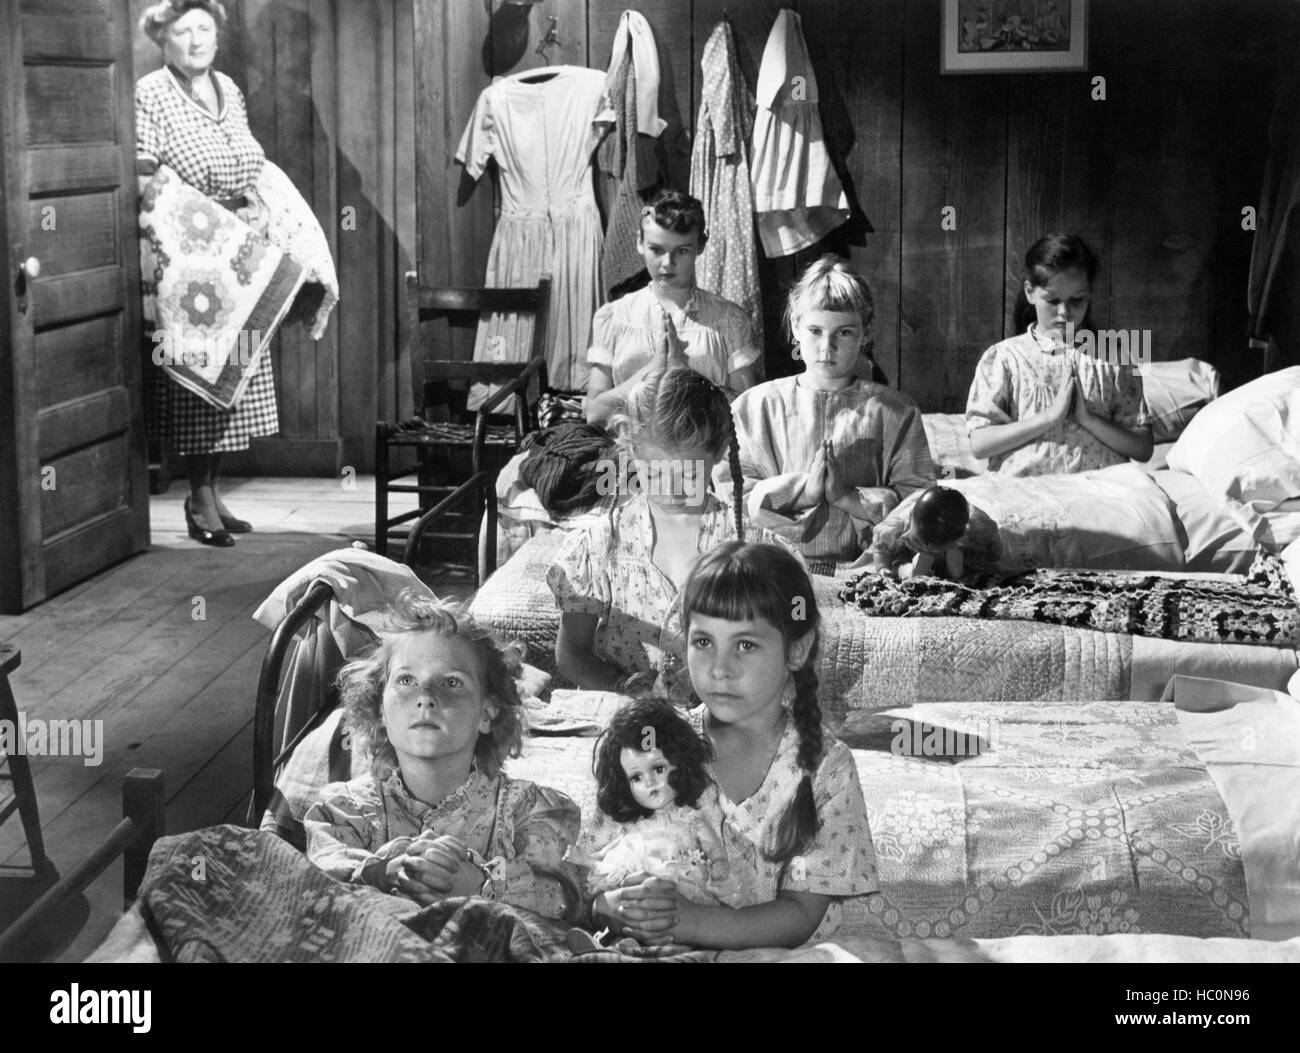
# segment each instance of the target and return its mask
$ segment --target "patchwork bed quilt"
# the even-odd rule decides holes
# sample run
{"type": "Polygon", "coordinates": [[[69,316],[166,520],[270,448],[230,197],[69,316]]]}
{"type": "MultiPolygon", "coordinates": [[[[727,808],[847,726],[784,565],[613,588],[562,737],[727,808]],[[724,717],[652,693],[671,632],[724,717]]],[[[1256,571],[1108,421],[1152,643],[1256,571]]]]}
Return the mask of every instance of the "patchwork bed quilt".
{"type": "MultiPolygon", "coordinates": [[[[178,962],[542,962],[574,959],[564,942],[567,926],[512,906],[479,899],[452,898],[422,910],[409,900],[339,883],[310,864],[305,856],[272,834],[226,825],[160,839],[154,846],[138,904],[157,937],[162,960],[178,962]]],[[[610,951],[580,956],[583,961],[635,961],[666,956],[652,950],[636,956],[610,951]]],[[[717,957],[712,951],[671,954],[671,960],[704,961],[717,957]]]]}
{"type": "MultiPolygon", "coordinates": [[[[881,892],[847,902],[835,943],[852,956],[902,960],[899,941],[1158,934],[1241,939],[1251,934],[1243,847],[1222,796],[1182,731],[1174,704],[1097,702],[1048,705],[923,705],[888,713],[854,714],[839,733],[853,747],[876,845],[881,892]]],[[[423,911],[404,899],[337,883],[310,865],[302,854],[272,834],[225,825],[161,840],[154,846],[139,905],[169,959],[184,961],[567,961],[562,926],[500,904],[458,899],[423,911]]],[[[583,846],[602,844],[612,830],[598,820],[591,768],[593,738],[531,738],[524,756],[509,763],[512,775],[546,783],[573,796],[584,814],[583,846]]],[[[773,950],[740,955],[780,960],[795,953],[773,950]]],[[[610,950],[597,960],[628,959],[610,950]]],[[[672,960],[712,959],[699,952],[672,960]]]]}
{"type": "Polygon", "coordinates": [[[971,585],[929,577],[900,581],[870,572],[849,578],[838,598],[873,616],[919,617],[956,616],[969,618],[1027,620],[1095,630],[1198,642],[1300,646],[1300,608],[1287,574],[1277,558],[1261,550],[1248,574],[1227,579],[1176,578],[1081,570],[1039,570],[994,582],[990,579],[971,585]]]}

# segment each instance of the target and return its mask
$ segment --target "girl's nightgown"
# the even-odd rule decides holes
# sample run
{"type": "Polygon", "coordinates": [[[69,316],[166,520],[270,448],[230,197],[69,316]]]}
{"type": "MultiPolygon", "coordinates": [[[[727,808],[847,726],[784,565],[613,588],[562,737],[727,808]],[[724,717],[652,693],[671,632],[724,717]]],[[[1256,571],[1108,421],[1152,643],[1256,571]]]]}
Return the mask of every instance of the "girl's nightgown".
{"type": "MultiPolygon", "coordinates": [[[[732,872],[746,896],[732,906],[757,905],[775,900],[783,890],[811,893],[834,897],[810,942],[823,940],[838,927],[841,914],[840,899],[879,891],[875,853],[862,790],[851,750],[823,727],[823,753],[813,777],[813,792],[820,826],[813,843],[804,853],[783,864],[765,859],[761,848],[769,843],[788,803],[793,799],[805,772],[798,765],[799,736],[793,719],[787,716],[777,750],[759,788],[741,802],[732,802],[719,787],[717,799],[721,812],[720,834],[732,872]]],[[[708,708],[702,705],[690,713],[691,724],[703,734],[708,718],[708,708]]]]}
{"type": "MultiPolygon", "coordinates": [[[[1047,410],[1073,372],[1078,378],[1080,390],[1090,411],[1123,427],[1145,426],[1148,422],[1141,377],[1131,368],[1038,338],[1031,325],[1029,331],[991,346],[980,359],[969,393],[966,413],[968,432],[1025,419],[1047,410]]],[[[988,471],[1021,476],[1074,473],[1126,463],[1130,460],[1107,446],[1075,421],[1072,413],[1036,439],[1016,449],[989,459],[988,471]]]]}

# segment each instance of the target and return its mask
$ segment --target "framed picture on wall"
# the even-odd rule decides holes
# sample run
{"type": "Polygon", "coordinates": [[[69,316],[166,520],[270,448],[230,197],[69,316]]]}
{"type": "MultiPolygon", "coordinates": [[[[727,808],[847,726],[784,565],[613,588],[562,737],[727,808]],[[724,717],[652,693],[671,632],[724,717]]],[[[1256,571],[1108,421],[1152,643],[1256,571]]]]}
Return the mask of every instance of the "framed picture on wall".
{"type": "Polygon", "coordinates": [[[942,74],[1076,71],[1087,70],[1087,0],[942,0],[941,70],[942,74]]]}

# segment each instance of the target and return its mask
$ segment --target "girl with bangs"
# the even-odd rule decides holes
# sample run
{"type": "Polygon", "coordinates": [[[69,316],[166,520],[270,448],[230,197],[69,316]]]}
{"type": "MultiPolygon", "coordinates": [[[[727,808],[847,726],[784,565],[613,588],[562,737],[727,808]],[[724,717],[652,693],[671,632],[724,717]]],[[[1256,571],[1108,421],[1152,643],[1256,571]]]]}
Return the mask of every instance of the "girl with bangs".
{"type": "Polygon", "coordinates": [[[797,558],[783,547],[730,541],[701,557],[680,596],[690,678],[700,704],[689,716],[713,751],[708,768],[716,787],[722,842],[732,872],[746,899],[737,906],[698,904],[684,897],[673,882],[658,877],[600,895],[592,909],[595,921],[649,945],[669,943],[718,948],[793,946],[825,937],[839,925],[841,899],[878,891],[874,851],[863,796],[851,751],[823,726],[816,671],[819,614],[811,583],[797,558]]]}

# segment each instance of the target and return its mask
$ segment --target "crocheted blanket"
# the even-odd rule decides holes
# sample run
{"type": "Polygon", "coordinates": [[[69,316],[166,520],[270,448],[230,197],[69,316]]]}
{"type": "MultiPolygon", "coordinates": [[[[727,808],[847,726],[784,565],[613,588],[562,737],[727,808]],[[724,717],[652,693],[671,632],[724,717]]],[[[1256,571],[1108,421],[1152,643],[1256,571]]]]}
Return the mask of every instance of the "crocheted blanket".
{"type": "Polygon", "coordinates": [[[1053,623],[1077,628],[1194,642],[1300,646],[1300,605],[1280,560],[1261,550],[1247,575],[1215,580],[1079,570],[1039,570],[1002,579],[982,578],[972,586],[928,577],[901,581],[868,572],[849,579],[840,591],[839,598],[873,616],[916,617],[933,616],[1020,620],[1053,623]]]}

